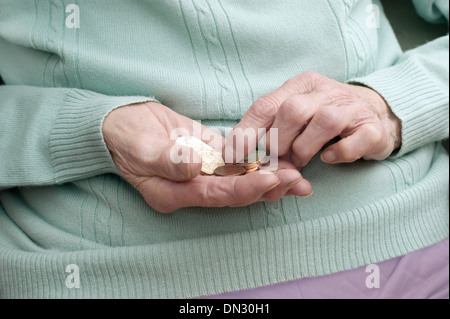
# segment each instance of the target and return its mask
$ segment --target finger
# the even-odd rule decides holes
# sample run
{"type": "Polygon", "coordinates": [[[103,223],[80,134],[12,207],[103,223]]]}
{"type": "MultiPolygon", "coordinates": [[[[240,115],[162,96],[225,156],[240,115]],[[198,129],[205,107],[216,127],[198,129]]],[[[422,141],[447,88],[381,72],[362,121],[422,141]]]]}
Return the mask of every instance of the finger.
{"type": "Polygon", "coordinates": [[[154,177],[148,178],[141,182],[137,187],[148,204],[158,211],[163,212],[170,212],[183,207],[219,207],[243,205],[248,205],[257,201],[267,192],[277,186],[281,182],[276,174],[249,174],[242,176],[230,176],[226,177],[208,176],[198,176],[194,179],[187,182],[181,183],[174,182],[160,177],[154,177]]]}
{"type": "MultiPolygon", "coordinates": [[[[303,197],[312,195],[313,192],[312,187],[309,181],[304,178],[303,179],[289,190],[285,195],[303,196],[303,197]]],[[[292,148],[286,155],[280,158],[283,162],[287,162],[290,166],[296,168],[295,165],[290,162],[291,155],[292,153],[292,148]]],[[[302,177],[304,177],[303,174],[302,177]]]]}
{"type": "Polygon", "coordinates": [[[348,163],[353,162],[363,157],[367,159],[382,159],[383,156],[387,157],[383,152],[379,153],[379,156],[375,156],[379,151],[383,136],[380,130],[375,126],[370,124],[366,124],[357,129],[353,134],[340,140],[340,141],[328,147],[322,152],[321,157],[322,161],[332,164],[335,163],[348,163]]]}
{"type": "Polygon", "coordinates": [[[266,140],[266,147],[272,155],[275,146],[276,147],[278,156],[283,156],[287,154],[291,148],[293,142],[297,136],[301,133],[313,116],[316,111],[324,101],[323,96],[319,94],[312,93],[310,94],[299,94],[293,95],[288,98],[282,103],[276,116],[274,122],[267,135],[266,140]]]}
{"type": "Polygon", "coordinates": [[[155,157],[156,159],[148,165],[149,169],[149,175],[154,175],[168,179],[172,181],[176,181],[181,182],[189,180],[200,174],[201,166],[202,164],[200,155],[191,148],[189,147],[178,145],[172,143],[158,149],[154,149],[155,157]]]}
{"type": "Polygon", "coordinates": [[[313,194],[313,190],[311,185],[309,181],[303,178],[296,184],[290,189],[286,192],[285,196],[292,195],[292,196],[296,196],[307,197],[312,195],[313,194]]]}
{"type": "Polygon", "coordinates": [[[303,196],[307,196],[312,193],[312,189],[310,183],[304,179],[298,170],[295,166],[288,162],[279,160],[278,167],[283,168],[275,173],[280,180],[280,184],[271,190],[267,192],[261,197],[259,201],[276,201],[280,199],[289,193],[289,195],[303,196]]]}
{"type": "Polygon", "coordinates": [[[296,94],[304,94],[312,92],[316,83],[322,81],[324,77],[314,72],[305,72],[285,82],[281,87],[270,93],[256,100],[245,114],[240,122],[232,131],[226,140],[224,153],[227,162],[240,160],[253,150],[251,146],[257,144],[262,137],[272,125],[279,108],[282,103],[290,96],[296,94]]]}
{"type": "Polygon", "coordinates": [[[299,172],[295,169],[284,169],[276,173],[276,174],[280,180],[280,182],[276,187],[269,191],[263,194],[263,196],[257,201],[276,201],[280,199],[293,187],[303,179],[299,172]]]}
{"type": "Polygon", "coordinates": [[[351,121],[351,119],[346,108],[331,106],[327,106],[319,109],[308,124],[304,131],[295,139],[292,145],[292,149],[291,162],[298,167],[304,167],[311,159],[325,144],[337,136],[339,136],[351,121]]]}

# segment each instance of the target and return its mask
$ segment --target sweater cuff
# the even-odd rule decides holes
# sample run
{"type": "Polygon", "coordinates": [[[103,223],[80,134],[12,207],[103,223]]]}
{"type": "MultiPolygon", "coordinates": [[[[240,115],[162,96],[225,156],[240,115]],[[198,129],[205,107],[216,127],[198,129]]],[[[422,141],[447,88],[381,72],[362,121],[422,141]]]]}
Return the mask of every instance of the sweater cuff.
{"type": "Polygon", "coordinates": [[[422,69],[420,64],[413,59],[408,59],[403,62],[391,67],[377,71],[364,77],[349,80],[348,83],[359,83],[371,88],[379,93],[386,101],[396,116],[400,119],[402,127],[402,143],[400,148],[390,156],[392,157],[399,157],[413,150],[426,144],[444,139],[448,137],[449,131],[448,107],[449,103],[448,86],[447,88],[440,83],[434,80],[432,76],[422,69]]]}
{"type": "Polygon", "coordinates": [[[133,96],[109,96],[85,90],[74,89],[67,94],[50,134],[49,141],[49,149],[56,183],[62,183],[73,180],[86,178],[106,173],[119,174],[103,138],[102,127],[105,117],[116,108],[130,104],[157,100],[153,97],[133,96]]]}

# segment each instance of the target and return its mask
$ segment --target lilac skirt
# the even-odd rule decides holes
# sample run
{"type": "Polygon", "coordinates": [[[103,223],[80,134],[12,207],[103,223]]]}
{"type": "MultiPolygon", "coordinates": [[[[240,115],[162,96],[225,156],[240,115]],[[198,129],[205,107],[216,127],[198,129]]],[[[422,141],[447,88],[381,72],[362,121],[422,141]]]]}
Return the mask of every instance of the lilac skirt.
{"type": "Polygon", "coordinates": [[[436,244],[400,257],[355,269],[319,277],[307,278],[256,288],[204,297],[210,299],[311,299],[340,299],[349,298],[360,299],[371,298],[394,299],[449,299],[449,294],[449,238],[436,244]]]}

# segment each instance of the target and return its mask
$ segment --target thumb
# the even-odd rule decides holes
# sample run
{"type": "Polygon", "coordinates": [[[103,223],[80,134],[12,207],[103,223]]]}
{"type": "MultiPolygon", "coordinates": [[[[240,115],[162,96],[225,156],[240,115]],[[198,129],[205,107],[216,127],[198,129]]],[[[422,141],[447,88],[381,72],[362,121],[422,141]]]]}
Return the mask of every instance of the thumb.
{"type": "Polygon", "coordinates": [[[173,142],[170,144],[154,150],[157,155],[151,166],[152,174],[158,176],[174,181],[182,182],[194,178],[200,174],[201,166],[201,158],[199,154],[189,147],[178,145],[173,142]]]}

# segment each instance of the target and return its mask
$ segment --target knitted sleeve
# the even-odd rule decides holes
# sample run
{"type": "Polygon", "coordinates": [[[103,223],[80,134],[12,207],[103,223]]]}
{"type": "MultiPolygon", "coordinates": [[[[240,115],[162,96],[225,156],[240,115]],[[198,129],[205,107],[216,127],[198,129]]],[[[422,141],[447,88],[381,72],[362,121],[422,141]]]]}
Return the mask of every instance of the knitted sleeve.
{"type": "Polygon", "coordinates": [[[0,189],[18,186],[29,186],[62,183],[106,173],[117,173],[114,163],[104,142],[102,132],[102,126],[103,120],[110,111],[117,107],[129,104],[146,101],[155,101],[153,97],[133,96],[108,96],[90,91],[78,89],[33,87],[29,86],[0,85],[0,189]]]}
{"type": "MultiPolygon", "coordinates": [[[[398,157],[426,144],[444,139],[449,136],[449,39],[448,35],[441,37],[421,46],[406,52],[398,59],[394,65],[385,69],[378,70],[373,73],[363,77],[349,80],[349,82],[361,83],[377,91],[387,102],[396,116],[402,121],[402,144],[400,149],[391,156],[398,157]]],[[[449,0],[414,0],[414,4],[418,14],[430,23],[448,23],[449,11],[449,0]]]]}

